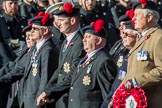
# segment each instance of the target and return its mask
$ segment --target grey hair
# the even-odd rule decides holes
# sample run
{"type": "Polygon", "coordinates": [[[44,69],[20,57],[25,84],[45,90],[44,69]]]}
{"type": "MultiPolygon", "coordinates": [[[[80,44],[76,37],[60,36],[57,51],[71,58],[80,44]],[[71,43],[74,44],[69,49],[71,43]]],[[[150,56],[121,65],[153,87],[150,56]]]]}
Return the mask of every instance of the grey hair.
{"type": "Polygon", "coordinates": [[[158,12],[153,10],[147,9],[143,9],[143,13],[145,17],[149,14],[152,14],[154,16],[153,21],[155,23],[157,23],[160,18],[160,16],[158,12]]]}

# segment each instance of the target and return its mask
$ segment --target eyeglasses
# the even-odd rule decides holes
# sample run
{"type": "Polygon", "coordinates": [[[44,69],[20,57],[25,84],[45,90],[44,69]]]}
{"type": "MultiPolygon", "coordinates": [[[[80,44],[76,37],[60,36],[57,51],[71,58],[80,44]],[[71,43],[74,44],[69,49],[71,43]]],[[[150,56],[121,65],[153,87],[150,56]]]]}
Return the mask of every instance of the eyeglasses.
{"type": "Polygon", "coordinates": [[[132,34],[125,32],[123,32],[124,36],[129,37],[136,38],[137,35],[132,34]]]}
{"type": "Polygon", "coordinates": [[[37,31],[41,30],[41,28],[33,27],[32,26],[32,30],[37,31]]]}

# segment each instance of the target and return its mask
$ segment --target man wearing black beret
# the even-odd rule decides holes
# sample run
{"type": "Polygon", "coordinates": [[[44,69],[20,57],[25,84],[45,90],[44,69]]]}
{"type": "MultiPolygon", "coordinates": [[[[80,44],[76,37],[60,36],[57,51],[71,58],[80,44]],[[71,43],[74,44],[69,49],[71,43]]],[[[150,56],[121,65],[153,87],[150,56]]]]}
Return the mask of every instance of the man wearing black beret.
{"type": "MultiPolygon", "coordinates": [[[[59,58],[59,65],[57,69],[54,73],[45,89],[46,90],[47,90],[50,95],[51,90],[47,88],[50,87],[52,85],[58,84],[64,80],[67,76],[73,73],[77,66],[81,58],[85,55],[85,51],[83,49],[83,43],[82,41],[83,37],[79,29],[79,8],[75,5],[69,2],[66,3],[62,4],[61,4],[58,9],[57,9],[51,14],[59,16],[58,17],[58,27],[60,31],[61,32],[65,34],[66,38],[61,47],[59,58]]],[[[56,102],[55,108],[67,108],[68,100],[68,93],[64,93],[66,94],[61,94],[61,96],[56,102]]],[[[60,96],[55,96],[55,98],[58,97],[60,96]]],[[[58,93],[57,95],[59,95],[58,93]]]]}
{"type": "Polygon", "coordinates": [[[110,89],[111,85],[113,82],[116,75],[117,69],[116,65],[115,64],[111,58],[107,55],[103,49],[105,47],[106,41],[105,36],[104,21],[100,19],[99,19],[91,25],[84,28],[83,29],[84,37],[83,39],[84,49],[87,53],[85,57],[82,58],[77,66],[77,67],[73,73],[65,78],[62,82],[57,83],[56,85],[52,85],[52,84],[46,88],[44,92],[38,97],[37,101],[37,105],[41,105],[45,103],[48,99],[52,98],[57,99],[58,94],[63,94],[67,92],[69,92],[68,101],[68,108],[91,108],[89,107],[95,108],[99,108],[101,104],[101,103],[106,96],[110,89]]]}
{"type": "Polygon", "coordinates": [[[35,46],[31,49],[31,52],[29,56],[28,57],[29,61],[27,61],[25,68],[24,74],[19,89],[20,87],[20,91],[22,94],[20,100],[20,108],[36,108],[39,106],[36,106],[35,102],[36,97],[45,87],[50,78],[57,67],[58,65],[58,52],[56,47],[53,42],[51,38],[52,32],[51,33],[51,28],[53,20],[50,18],[50,14],[46,13],[47,14],[42,14],[42,16],[37,16],[35,17],[31,20],[29,21],[32,23],[32,27],[31,34],[32,32],[32,37],[36,42],[35,46]]]}

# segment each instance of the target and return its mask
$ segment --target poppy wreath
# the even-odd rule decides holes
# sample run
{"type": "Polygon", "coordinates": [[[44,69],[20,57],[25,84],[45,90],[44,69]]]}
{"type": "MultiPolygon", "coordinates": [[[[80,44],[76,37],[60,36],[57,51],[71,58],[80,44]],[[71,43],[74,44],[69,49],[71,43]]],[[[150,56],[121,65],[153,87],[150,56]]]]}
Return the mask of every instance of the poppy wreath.
{"type": "Polygon", "coordinates": [[[132,88],[129,92],[125,90],[124,84],[122,84],[117,90],[115,93],[113,99],[114,97],[113,108],[127,108],[126,105],[126,99],[131,96],[133,97],[136,102],[137,103],[136,108],[146,108],[147,106],[147,101],[144,90],[143,91],[140,87],[132,88]]]}

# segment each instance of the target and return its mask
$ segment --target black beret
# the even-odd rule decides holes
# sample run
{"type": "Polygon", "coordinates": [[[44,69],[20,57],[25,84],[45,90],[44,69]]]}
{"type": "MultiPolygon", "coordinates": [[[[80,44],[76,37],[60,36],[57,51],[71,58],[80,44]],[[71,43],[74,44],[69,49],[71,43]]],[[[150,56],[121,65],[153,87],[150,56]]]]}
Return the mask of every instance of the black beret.
{"type": "Polygon", "coordinates": [[[22,30],[23,34],[24,33],[32,29],[32,24],[25,26],[22,30]]]}
{"type": "Polygon", "coordinates": [[[131,20],[127,21],[123,24],[125,24],[125,28],[128,29],[130,29],[135,30],[134,26],[131,20]]]}
{"type": "Polygon", "coordinates": [[[119,22],[123,21],[127,21],[131,19],[126,15],[121,15],[119,18],[119,22]]]}
{"type": "Polygon", "coordinates": [[[58,9],[51,14],[67,17],[78,16],[79,16],[80,12],[80,8],[70,2],[66,2],[66,3],[60,5],[58,9]]]}
{"type": "Polygon", "coordinates": [[[158,12],[158,10],[157,6],[153,1],[141,0],[138,2],[133,4],[132,7],[134,9],[148,9],[153,10],[158,12]]]}
{"type": "Polygon", "coordinates": [[[105,28],[104,27],[104,23],[105,23],[102,19],[98,19],[98,20],[95,21],[97,22],[93,22],[89,25],[83,28],[81,29],[83,30],[81,30],[83,34],[85,33],[89,33],[96,36],[104,38],[106,38],[107,34],[107,32],[105,28]]]}
{"type": "Polygon", "coordinates": [[[119,22],[124,21],[132,20],[132,19],[134,15],[134,10],[132,9],[130,9],[126,11],[125,14],[119,17],[119,22]]]}
{"type": "Polygon", "coordinates": [[[49,13],[46,13],[42,16],[36,16],[28,20],[28,22],[30,22],[37,25],[42,26],[53,26],[53,19],[50,15],[49,13]]]}

